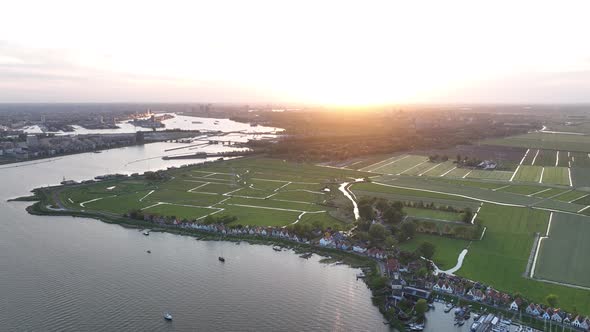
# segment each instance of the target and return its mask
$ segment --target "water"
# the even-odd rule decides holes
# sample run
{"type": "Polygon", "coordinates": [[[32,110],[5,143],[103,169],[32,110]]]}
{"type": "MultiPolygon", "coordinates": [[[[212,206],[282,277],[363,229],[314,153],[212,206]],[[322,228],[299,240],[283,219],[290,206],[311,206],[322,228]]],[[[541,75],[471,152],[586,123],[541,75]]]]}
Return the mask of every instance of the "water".
{"type": "Polygon", "coordinates": [[[133,173],[192,162],[184,160],[161,160],[164,150],[180,144],[155,143],[112,150],[99,154],[89,153],[0,167],[0,331],[25,330],[115,331],[126,330],[148,331],[159,330],[182,331],[271,331],[292,330],[379,331],[386,330],[382,316],[371,302],[370,292],[362,281],[356,281],[355,275],[360,271],[345,266],[320,264],[316,255],[307,261],[290,252],[276,252],[269,246],[200,241],[190,237],[154,232],[148,238],[139,231],[84,218],[62,217],[43,217],[28,215],[24,209],[29,203],[5,201],[9,198],[24,195],[32,188],[60,183],[63,176],[76,180],[88,179],[100,174],[118,172],[133,173]],[[174,315],[174,321],[168,323],[161,317],[166,310],[174,315]],[[227,258],[225,265],[216,260],[220,254],[227,258]]]}
{"type": "MultiPolygon", "coordinates": [[[[213,130],[215,131],[220,130],[226,132],[240,131],[248,133],[279,132],[283,129],[273,127],[259,126],[252,127],[250,124],[238,122],[227,119],[223,119],[196,117],[179,115],[174,113],[167,113],[175,117],[161,122],[166,126],[163,128],[157,128],[157,130],[175,129],[190,130],[204,130],[202,131],[213,130]]],[[[116,124],[120,127],[116,129],[88,129],[78,126],[73,126],[74,132],[67,133],[61,132],[56,132],[56,134],[105,134],[128,133],[134,133],[138,131],[150,131],[151,129],[147,128],[137,127],[126,121],[116,124]]],[[[41,128],[36,125],[25,128],[25,131],[29,133],[42,133],[41,128]]]]}

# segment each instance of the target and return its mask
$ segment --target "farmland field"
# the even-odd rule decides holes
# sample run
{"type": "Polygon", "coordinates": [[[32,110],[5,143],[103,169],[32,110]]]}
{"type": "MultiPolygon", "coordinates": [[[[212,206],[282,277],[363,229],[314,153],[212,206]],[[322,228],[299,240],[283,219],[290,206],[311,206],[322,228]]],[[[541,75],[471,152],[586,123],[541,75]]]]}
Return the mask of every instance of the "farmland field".
{"type": "Polygon", "coordinates": [[[590,152],[590,136],[580,135],[557,134],[534,132],[521,135],[504,138],[491,139],[482,141],[481,144],[505,146],[530,148],[539,149],[548,149],[564,151],[590,152]]]}
{"type": "Polygon", "coordinates": [[[251,225],[266,225],[283,226],[293,223],[301,217],[300,222],[326,223],[343,229],[350,228],[352,224],[342,222],[328,215],[334,208],[319,204],[326,200],[337,199],[343,195],[336,189],[326,192],[321,189],[331,186],[330,182],[335,178],[347,179],[367,176],[370,174],[350,170],[330,169],[307,164],[296,164],[270,159],[241,159],[169,171],[171,178],[160,180],[149,180],[141,178],[108,181],[95,184],[66,187],[58,193],[64,205],[71,209],[102,212],[117,215],[122,215],[133,210],[141,210],[144,214],[148,214],[192,220],[202,218],[210,213],[216,216],[234,216],[238,218],[232,224],[251,225]]]}
{"type": "Polygon", "coordinates": [[[539,152],[536,156],[534,163],[535,164],[531,163],[531,165],[540,166],[556,166],[556,155],[557,155],[556,151],[552,150],[538,150],[539,152]]]}
{"type": "Polygon", "coordinates": [[[461,213],[444,211],[432,209],[425,209],[408,207],[404,207],[404,212],[409,216],[419,218],[429,218],[442,220],[453,221],[461,221],[461,213]]]}
{"type": "Polygon", "coordinates": [[[512,176],[513,172],[504,171],[500,171],[478,170],[473,170],[465,177],[468,178],[486,179],[497,180],[510,180],[511,176],[512,176]]]}
{"type": "Polygon", "coordinates": [[[372,172],[387,174],[402,174],[420,166],[424,164],[430,164],[427,157],[422,156],[410,155],[405,156],[401,157],[376,168],[371,169],[372,172]]]}
{"type": "Polygon", "coordinates": [[[542,182],[546,184],[564,185],[568,186],[570,185],[569,176],[569,169],[566,167],[544,167],[542,182]]]}
{"type": "Polygon", "coordinates": [[[470,171],[470,169],[464,168],[455,168],[446,174],[444,177],[453,178],[462,178],[467,175],[470,171]]]}
{"type": "Polygon", "coordinates": [[[487,229],[483,240],[472,242],[462,268],[456,273],[462,276],[489,284],[498,289],[514,293],[519,292],[524,294],[533,301],[542,302],[548,294],[556,294],[562,300],[561,304],[564,309],[571,310],[575,307],[579,310],[586,312],[590,310],[590,291],[582,290],[528,279],[523,276],[532,247],[535,232],[546,233],[549,216],[548,212],[523,208],[503,207],[484,204],[478,218],[487,229]]]}
{"type": "Polygon", "coordinates": [[[552,219],[552,223],[548,238],[543,240],[541,246],[535,273],[535,278],[545,279],[555,281],[590,287],[590,261],[587,254],[590,253],[590,241],[588,241],[588,234],[590,234],[590,218],[578,216],[555,213],[552,219]]]}
{"type": "Polygon", "coordinates": [[[456,165],[456,164],[450,161],[439,163],[437,167],[430,170],[429,170],[422,175],[426,176],[439,177],[453,169],[456,165]]]}
{"type": "Polygon", "coordinates": [[[543,167],[539,166],[529,166],[521,165],[513,179],[513,181],[520,182],[536,182],[538,183],[541,179],[541,175],[543,171],[543,167]]]}

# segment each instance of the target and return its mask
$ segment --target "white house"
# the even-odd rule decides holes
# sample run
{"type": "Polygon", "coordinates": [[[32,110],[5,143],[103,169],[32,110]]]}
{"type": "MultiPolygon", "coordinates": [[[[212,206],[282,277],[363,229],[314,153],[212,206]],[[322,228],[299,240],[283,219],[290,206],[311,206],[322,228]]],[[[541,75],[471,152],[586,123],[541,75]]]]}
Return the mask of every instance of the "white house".
{"type": "Polygon", "coordinates": [[[513,301],[510,305],[510,310],[518,311],[519,307],[516,301],[513,301]]]}
{"type": "Polygon", "coordinates": [[[535,316],[539,316],[540,315],[540,311],[538,306],[535,306],[535,305],[531,303],[525,310],[527,314],[535,316]]]}
{"type": "Polygon", "coordinates": [[[580,316],[576,316],[572,322],[571,323],[572,326],[579,328],[585,328],[587,329],[587,324],[586,327],[583,326],[583,323],[585,323],[585,319],[584,318],[580,316]]]}
{"type": "Polygon", "coordinates": [[[562,323],[563,319],[560,314],[560,313],[559,309],[556,309],[551,317],[551,320],[554,321],[559,322],[557,323],[562,323]]]}

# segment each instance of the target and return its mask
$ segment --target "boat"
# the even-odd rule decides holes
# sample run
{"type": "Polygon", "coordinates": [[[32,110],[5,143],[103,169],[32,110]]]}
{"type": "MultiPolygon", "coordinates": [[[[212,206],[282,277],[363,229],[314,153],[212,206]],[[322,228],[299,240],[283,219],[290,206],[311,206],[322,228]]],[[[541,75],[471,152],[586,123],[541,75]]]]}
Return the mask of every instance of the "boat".
{"type": "Polygon", "coordinates": [[[435,308],[434,304],[430,303],[428,305],[429,308],[434,310],[435,308]]]}
{"type": "Polygon", "coordinates": [[[451,311],[453,307],[454,306],[450,303],[448,303],[445,307],[444,312],[447,313],[451,311]]]}
{"type": "Polygon", "coordinates": [[[277,246],[274,246],[273,249],[275,251],[282,251],[282,248],[277,246]]]}
{"type": "Polygon", "coordinates": [[[151,250],[147,250],[147,253],[151,253],[151,250]]]}
{"type": "Polygon", "coordinates": [[[200,121],[192,121],[193,124],[202,124],[202,122],[200,121]]]}
{"type": "Polygon", "coordinates": [[[218,260],[221,262],[225,262],[225,258],[220,256],[219,255],[218,260]]]}
{"type": "Polygon", "coordinates": [[[459,326],[463,326],[465,322],[464,320],[461,320],[457,322],[458,327],[459,326]]]}
{"type": "Polygon", "coordinates": [[[148,236],[149,236],[149,230],[145,230],[143,233],[143,235],[148,236]]]}
{"type": "Polygon", "coordinates": [[[424,328],[424,324],[410,324],[410,330],[413,331],[422,331],[424,328]]]}
{"type": "Polygon", "coordinates": [[[167,311],[164,315],[164,319],[170,321],[173,319],[171,314],[168,312],[167,311]]]}
{"type": "Polygon", "coordinates": [[[307,259],[308,259],[314,254],[312,253],[307,253],[299,256],[302,258],[307,259]]]}

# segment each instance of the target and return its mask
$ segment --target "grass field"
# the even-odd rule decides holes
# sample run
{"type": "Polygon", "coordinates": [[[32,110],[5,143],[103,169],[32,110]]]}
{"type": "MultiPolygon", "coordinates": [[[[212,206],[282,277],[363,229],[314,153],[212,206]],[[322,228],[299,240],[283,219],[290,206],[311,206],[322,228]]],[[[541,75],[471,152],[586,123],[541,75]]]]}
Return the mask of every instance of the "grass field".
{"type": "Polygon", "coordinates": [[[439,163],[436,167],[430,170],[429,170],[423,174],[424,176],[439,177],[456,167],[456,164],[450,161],[446,161],[446,162],[439,163]]]}
{"type": "Polygon", "coordinates": [[[544,168],[540,166],[529,166],[521,165],[513,179],[513,181],[520,182],[540,182],[542,173],[544,168]]]}
{"type": "Polygon", "coordinates": [[[533,165],[538,166],[543,166],[545,167],[550,166],[556,166],[556,164],[557,152],[553,150],[538,150],[539,152],[536,156],[535,160],[533,165]]]}
{"type": "MultiPolygon", "coordinates": [[[[376,168],[371,169],[372,172],[387,174],[405,174],[425,164],[428,165],[433,166],[433,164],[429,162],[427,157],[414,155],[405,155],[405,156],[398,158],[391,162],[386,163],[383,165],[376,168]]],[[[424,168],[425,171],[428,168],[424,168]]]]}
{"type": "Polygon", "coordinates": [[[486,179],[495,180],[505,180],[505,181],[509,180],[512,176],[513,172],[505,171],[499,171],[479,170],[473,170],[465,177],[468,178],[486,179]]]}
{"type": "Polygon", "coordinates": [[[546,133],[534,132],[521,135],[504,138],[492,139],[482,141],[481,144],[519,147],[535,149],[547,149],[565,151],[590,152],[590,136],[546,133]]]}
{"type": "Polygon", "coordinates": [[[456,265],[458,257],[461,251],[467,247],[470,241],[447,238],[439,236],[424,234],[417,234],[414,238],[407,242],[401,244],[400,248],[407,251],[413,251],[417,249],[421,243],[426,242],[432,243],[435,247],[435,252],[433,260],[441,270],[448,269],[456,265]]]}
{"type": "Polygon", "coordinates": [[[404,207],[404,212],[409,216],[419,218],[428,218],[441,220],[454,221],[461,221],[461,213],[444,211],[432,209],[424,209],[408,207],[404,207]]]}
{"type": "Polygon", "coordinates": [[[548,294],[556,294],[560,299],[560,305],[567,310],[577,309],[584,312],[590,311],[590,291],[586,291],[542,282],[528,279],[523,276],[531,250],[535,232],[546,233],[549,216],[548,212],[522,208],[502,207],[490,205],[484,205],[479,214],[478,218],[487,229],[483,241],[474,241],[471,245],[463,266],[457,274],[489,284],[498,289],[514,293],[519,292],[524,294],[533,301],[542,302],[548,294]]]}
{"type": "Polygon", "coordinates": [[[348,182],[350,178],[367,177],[370,173],[327,168],[306,164],[287,163],[280,160],[266,159],[240,159],[219,163],[215,163],[169,171],[171,178],[166,180],[154,181],[139,178],[109,181],[108,182],[64,188],[59,194],[60,199],[67,208],[78,210],[97,211],[119,215],[138,209],[145,213],[191,220],[198,219],[212,213],[216,216],[235,216],[239,219],[233,224],[282,226],[296,222],[301,215],[299,222],[324,223],[346,229],[353,225],[339,221],[328,214],[336,208],[320,205],[325,201],[339,198],[343,195],[330,184],[335,179],[348,182]],[[326,192],[321,189],[331,186],[333,190],[326,192]]]}
{"type": "Polygon", "coordinates": [[[516,185],[509,185],[511,186],[504,187],[498,190],[498,191],[514,193],[524,195],[531,195],[543,190],[548,189],[545,187],[538,186],[516,185]]]}
{"type": "Polygon", "coordinates": [[[462,178],[466,176],[470,171],[470,169],[464,168],[455,168],[446,174],[444,177],[451,178],[462,178]]]}
{"type": "Polygon", "coordinates": [[[590,241],[588,241],[588,234],[590,234],[590,218],[572,215],[560,214],[553,214],[552,222],[548,238],[543,240],[541,246],[535,272],[535,278],[545,279],[555,281],[590,287],[590,261],[587,254],[590,253],[590,241]]]}
{"type": "Polygon", "coordinates": [[[568,186],[570,185],[569,176],[569,171],[567,167],[544,167],[542,182],[546,184],[564,185],[568,186]]]}

